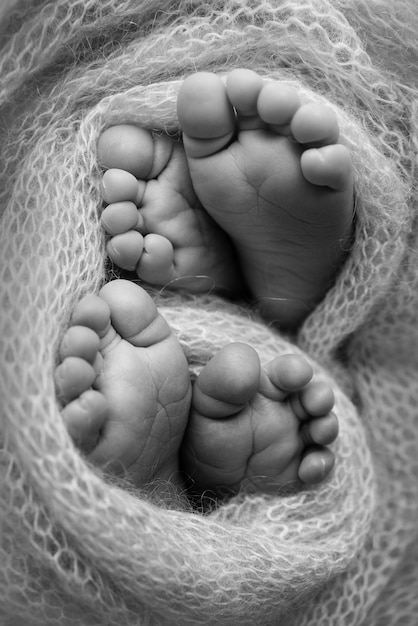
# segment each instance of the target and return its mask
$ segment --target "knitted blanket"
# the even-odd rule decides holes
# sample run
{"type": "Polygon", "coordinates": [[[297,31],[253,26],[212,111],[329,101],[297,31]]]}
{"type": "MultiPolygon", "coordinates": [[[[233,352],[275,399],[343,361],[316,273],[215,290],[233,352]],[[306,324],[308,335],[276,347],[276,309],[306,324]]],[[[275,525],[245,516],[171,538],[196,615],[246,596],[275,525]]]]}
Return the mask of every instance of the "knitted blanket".
{"type": "Polygon", "coordinates": [[[3,0],[0,9],[0,190],[1,414],[0,437],[0,619],[2,626],[247,625],[328,626],[335,625],[416,625],[418,612],[418,244],[415,224],[418,78],[418,19],[415,0],[128,0],[3,0]],[[165,506],[112,482],[77,453],[63,425],[52,382],[58,347],[75,303],[86,293],[95,292],[109,276],[100,221],[99,169],[96,160],[97,137],[104,128],[118,122],[136,123],[160,132],[177,132],[176,93],[183,77],[197,70],[225,72],[235,67],[249,67],[269,77],[293,82],[303,95],[328,101],[337,112],[343,141],[352,151],[355,175],[356,227],[354,246],[334,285],[291,342],[240,308],[214,297],[193,298],[162,292],[156,295],[158,305],[177,333],[194,372],[223,344],[245,337],[266,361],[283,349],[302,350],[335,388],[341,433],[335,445],[336,469],[322,485],[282,496],[242,495],[205,514],[174,503],[165,506]]]}

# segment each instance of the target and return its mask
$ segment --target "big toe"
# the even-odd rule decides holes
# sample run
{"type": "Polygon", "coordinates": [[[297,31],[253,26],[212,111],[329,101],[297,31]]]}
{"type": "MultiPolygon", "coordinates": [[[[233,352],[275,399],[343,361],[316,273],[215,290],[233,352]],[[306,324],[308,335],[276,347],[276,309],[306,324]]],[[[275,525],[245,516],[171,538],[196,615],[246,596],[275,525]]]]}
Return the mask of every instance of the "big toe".
{"type": "Polygon", "coordinates": [[[150,172],[153,161],[154,147],[153,139],[150,133],[146,130],[136,126],[127,124],[120,124],[106,129],[99,138],[97,146],[97,153],[98,163],[106,170],[114,168],[127,171],[137,178],[146,178],[150,172]]]}
{"type": "Polygon", "coordinates": [[[169,336],[170,332],[168,325],[158,312],[155,303],[146,291],[131,281],[119,279],[106,283],[99,293],[100,297],[108,306],[110,310],[112,325],[119,335],[136,347],[147,347],[159,342],[169,336]]]}
{"type": "Polygon", "coordinates": [[[193,408],[202,415],[209,418],[226,418],[234,415],[246,405],[254,395],[258,387],[260,378],[260,363],[258,355],[252,347],[243,343],[236,342],[229,344],[220,350],[207,364],[201,372],[194,386],[193,395],[193,408]]]}
{"type": "Polygon", "coordinates": [[[189,157],[205,157],[215,153],[227,145],[234,134],[236,124],[234,111],[228,96],[224,83],[220,77],[215,74],[204,72],[200,72],[186,78],[182,84],[178,94],[177,107],[178,119],[183,132],[183,141],[186,152],[189,157]]]}

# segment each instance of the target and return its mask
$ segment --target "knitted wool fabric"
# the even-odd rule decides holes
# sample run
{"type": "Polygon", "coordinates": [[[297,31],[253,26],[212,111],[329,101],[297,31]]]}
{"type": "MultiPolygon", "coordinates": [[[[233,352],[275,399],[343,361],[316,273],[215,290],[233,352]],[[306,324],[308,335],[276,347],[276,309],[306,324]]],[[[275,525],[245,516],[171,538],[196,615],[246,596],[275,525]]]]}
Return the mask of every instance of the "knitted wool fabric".
{"type": "Polygon", "coordinates": [[[418,287],[417,231],[414,219],[416,196],[418,19],[414,0],[253,0],[204,2],[200,0],[8,0],[0,6],[0,113],[1,134],[0,157],[1,446],[0,461],[0,613],[2,625],[280,625],[416,625],[418,610],[418,463],[417,459],[418,287]],[[75,303],[86,293],[96,292],[106,278],[96,146],[99,133],[117,122],[136,123],[163,133],[177,131],[176,94],[182,77],[200,69],[224,73],[234,67],[249,67],[269,77],[293,82],[304,97],[325,99],[337,110],[342,140],[352,151],[356,185],[356,236],[352,251],[333,288],[301,328],[295,347],[244,311],[214,297],[191,298],[161,293],[156,301],[184,345],[193,373],[222,345],[245,336],[265,361],[283,350],[303,350],[335,387],[341,434],[335,446],[336,468],[329,480],[318,487],[284,497],[255,495],[238,498],[208,514],[160,506],[109,482],[75,450],[62,423],[52,381],[58,346],[75,303]]]}

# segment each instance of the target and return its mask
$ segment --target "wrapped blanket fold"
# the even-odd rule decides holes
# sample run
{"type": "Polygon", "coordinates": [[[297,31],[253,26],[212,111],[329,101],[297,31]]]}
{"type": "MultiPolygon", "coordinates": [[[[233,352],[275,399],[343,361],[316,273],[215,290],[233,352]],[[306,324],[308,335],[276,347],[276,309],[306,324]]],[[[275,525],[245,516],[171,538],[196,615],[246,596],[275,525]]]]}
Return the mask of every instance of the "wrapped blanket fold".
{"type": "Polygon", "coordinates": [[[0,216],[1,388],[0,461],[0,615],[3,626],[191,624],[382,625],[415,624],[418,611],[418,407],[418,271],[415,215],[418,83],[416,77],[418,19],[413,0],[312,0],[220,1],[108,0],[7,0],[0,9],[0,129],[0,216]],[[155,300],[183,344],[193,373],[222,345],[245,335],[265,362],[282,350],[302,350],[321,374],[335,385],[341,433],[335,448],[337,463],[331,478],[319,487],[284,497],[254,495],[235,499],[206,516],[181,508],[165,508],[110,483],[81,457],[64,430],[52,380],[59,344],[74,305],[85,293],[96,292],[107,277],[103,234],[100,227],[100,173],[96,160],[96,141],[102,129],[119,122],[135,123],[158,132],[177,133],[176,96],[182,77],[198,69],[225,73],[233,67],[249,67],[269,77],[294,83],[304,98],[326,99],[337,112],[343,141],[352,151],[356,185],[356,230],[353,248],[332,289],[306,321],[293,344],[242,309],[213,296],[191,297],[162,291],[155,300]]]}

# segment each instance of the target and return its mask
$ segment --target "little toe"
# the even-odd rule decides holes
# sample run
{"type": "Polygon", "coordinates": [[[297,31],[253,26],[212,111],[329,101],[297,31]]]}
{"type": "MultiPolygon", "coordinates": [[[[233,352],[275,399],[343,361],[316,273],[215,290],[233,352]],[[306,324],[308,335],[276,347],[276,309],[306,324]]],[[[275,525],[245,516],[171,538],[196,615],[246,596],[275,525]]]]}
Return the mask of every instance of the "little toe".
{"type": "Polygon", "coordinates": [[[92,365],[82,358],[70,356],[64,359],[62,363],[55,369],[55,384],[58,397],[65,403],[72,401],[92,386],[96,378],[96,372],[92,365]]]}
{"type": "Polygon", "coordinates": [[[306,146],[318,147],[336,143],[339,136],[339,128],[338,121],[334,112],[330,107],[320,103],[311,102],[300,106],[296,111],[291,121],[290,126],[291,132],[294,138],[297,142],[306,146]]]}
{"type": "Polygon", "coordinates": [[[183,132],[183,141],[186,152],[189,157],[206,157],[216,153],[227,145],[235,132],[236,124],[234,111],[227,94],[225,84],[216,74],[201,72],[192,75],[185,79],[179,91],[177,103],[177,111],[180,125],[183,132]]]}
{"type": "Polygon", "coordinates": [[[141,257],[144,247],[144,238],[138,231],[130,230],[130,231],[119,234],[111,238],[106,247],[107,253],[113,262],[119,267],[126,270],[131,271],[135,270],[141,257]]]}
{"type": "Polygon", "coordinates": [[[109,309],[113,326],[120,336],[128,341],[134,346],[145,347],[158,343],[170,335],[171,331],[167,323],[159,313],[154,302],[145,290],[129,280],[117,279],[104,285],[100,291],[99,296],[107,305],[109,309]]]}
{"type": "Polygon", "coordinates": [[[127,171],[120,169],[113,168],[106,171],[103,175],[101,182],[101,195],[103,199],[107,204],[129,201],[138,206],[141,204],[145,189],[145,182],[137,180],[135,176],[127,171]]]}
{"type": "Polygon", "coordinates": [[[318,447],[316,448],[309,449],[301,461],[298,472],[299,479],[304,483],[309,485],[322,482],[332,469],[335,463],[335,457],[331,450],[327,448],[318,447]]]}
{"type": "Polygon", "coordinates": [[[254,349],[246,344],[237,342],[229,344],[220,350],[207,364],[202,370],[194,385],[192,405],[194,410],[206,417],[215,419],[229,417],[239,412],[250,400],[255,394],[259,384],[261,368],[259,358],[254,349]]]}
{"type": "Polygon", "coordinates": [[[132,230],[142,231],[143,225],[143,220],[135,204],[129,200],[125,202],[118,202],[110,204],[103,210],[101,217],[102,226],[109,235],[117,235],[132,230]]]}
{"type": "Polygon", "coordinates": [[[83,359],[89,363],[94,364],[100,345],[100,340],[96,332],[85,326],[77,326],[75,325],[68,328],[61,343],[59,352],[61,360],[71,356],[83,359]]]}
{"type": "Polygon", "coordinates": [[[301,166],[304,177],[309,182],[315,185],[327,187],[336,191],[344,191],[352,188],[353,177],[351,155],[349,150],[343,144],[334,144],[318,148],[307,149],[301,156],[301,166]]]}
{"type": "Polygon", "coordinates": [[[108,416],[109,407],[106,399],[100,392],[89,389],[83,393],[64,407],[61,413],[63,421],[70,436],[79,449],[83,452],[87,454],[91,452],[97,444],[102,429],[108,416]]]}

